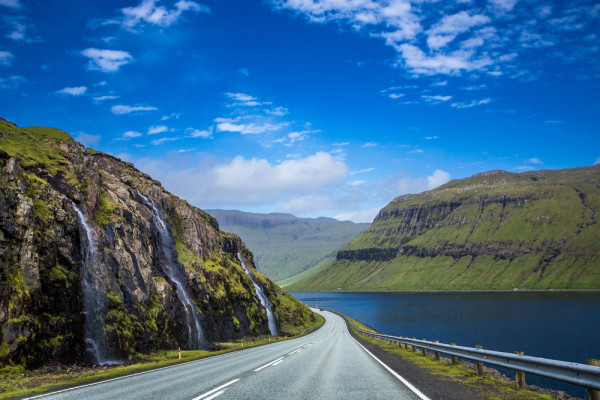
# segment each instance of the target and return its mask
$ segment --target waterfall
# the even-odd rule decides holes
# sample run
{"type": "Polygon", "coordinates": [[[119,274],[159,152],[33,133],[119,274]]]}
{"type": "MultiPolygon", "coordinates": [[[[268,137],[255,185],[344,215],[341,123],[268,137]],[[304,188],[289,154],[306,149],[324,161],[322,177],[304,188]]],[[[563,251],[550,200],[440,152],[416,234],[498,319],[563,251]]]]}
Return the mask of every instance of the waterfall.
{"type": "Polygon", "coordinates": [[[183,306],[185,313],[185,317],[188,334],[188,349],[199,349],[204,343],[203,334],[199,319],[194,305],[187,291],[185,282],[177,256],[175,249],[175,242],[162,214],[157,208],[153,200],[148,198],[137,191],[138,195],[144,204],[150,207],[152,211],[154,229],[157,234],[160,247],[159,252],[159,258],[162,270],[168,277],[171,283],[175,284],[177,297],[183,306]]]}
{"type": "Polygon", "coordinates": [[[260,302],[266,309],[268,320],[268,325],[271,335],[275,336],[279,335],[276,325],[274,316],[272,310],[272,306],[270,300],[266,296],[264,292],[262,287],[257,284],[245,265],[240,253],[237,253],[237,256],[246,274],[250,276],[252,280],[255,290],[255,292],[260,302]]]}
{"type": "Polygon", "coordinates": [[[95,271],[98,261],[95,242],[92,231],[82,210],[78,208],[73,201],[72,206],[77,215],[80,228],[82,265],[80,272],[80,277],[84,300],[84,316],[85,320],[84,329],[85,356],[98,365],[115,364],[119,362],[108,359],[103,348],[103,344],[104,326],[102,318],[102,312],[105,303],[104,284],[97,271],[95,271]]]}

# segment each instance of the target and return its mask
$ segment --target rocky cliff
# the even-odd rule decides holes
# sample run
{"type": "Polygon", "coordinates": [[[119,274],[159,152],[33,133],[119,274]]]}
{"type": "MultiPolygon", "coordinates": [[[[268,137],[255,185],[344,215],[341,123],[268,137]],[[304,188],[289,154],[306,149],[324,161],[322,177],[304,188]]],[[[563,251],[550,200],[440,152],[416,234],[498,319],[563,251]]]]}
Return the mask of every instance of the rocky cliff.
{"type": "Polygon", "coordinates": [[[527,172],[519,174],[502,171],[490,171],[465,179],[453,181],[434,190],[413,195],[400,196],[380,211],[373,224],[351,244],[337,253],[336,261],[315,275],[293,286],[294,289],[361,289],[365,290],[438,289],[600,289],[600,228],[597,221],[600,204],[600,164],[592,167],[527,172]]]}
{"type": "Polygon", "coordinates": [[[21,128],[0,118],[0,363],[12,362],[34,367],[49,361],[74,362],[84,360],[97,363],[126,359],[136,353],[165,348],[203,348],[215,341],[269,333],[267,314],[256,295],[253,280],[263,289],[271,304],[279,333],[288,334],[314,324],[311,311],[285,293],[255,269],[252,254],[237,236],[222,232],[214,218],[164,190],[158,182],[117,158],[85,148],[66,133],[57,129],[36,127],[21,128]],[[251,274],[245,273],[238,258],[238,253],[251,274]]]}

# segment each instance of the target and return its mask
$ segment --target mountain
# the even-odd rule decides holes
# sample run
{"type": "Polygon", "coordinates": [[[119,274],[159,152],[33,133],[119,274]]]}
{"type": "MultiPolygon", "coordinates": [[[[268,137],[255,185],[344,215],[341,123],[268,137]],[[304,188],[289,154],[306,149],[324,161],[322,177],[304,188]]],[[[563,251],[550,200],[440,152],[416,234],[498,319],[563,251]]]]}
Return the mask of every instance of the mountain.
{"type": "Polygon", "coordinates": [[[257,266],[268,277],[279,283],[293,281],[295,276],[306,271],[311,270],[320,265],[325,261],[330,261],[334,259],[336,250],[346,245],[370,225],[363,223],[355,223],[348,221],[341,221],[331,218],[299,218],[289,214],[275,213],[267,214],[251,213],[233,210],[222,210],[212,209],[206,211],[217,219],[222,229],[239,235],[253,252],[257,266]]]}
{"type": "Polygon", "coordinates": [[[270,333],[292,334],[314,324],[314,317],[308,308],[280,289],[254,267],[252,254],[237,235],[221,232],[214,218],[164,190],[159,182],[119,159],[84,147],[61,130],[41,127],[20,128],[0,118],[0,364],[15,363],[33,367],[52,361],[71,363],[84,361],[101,364],[157,349],[208,348],[211,342],[270,333]],[[264,294],[260,299],[254,281],[264,294]]]}
{"type": "Polygon", "coordinates": [[[348,246],[337,253],[336,260],[316,274],[289,287],[290,290],[403,290],[546,289],[600,289],[600,227],[597,221],[600,204],[600,164],[592,167],[512,173],[503,171],[490,171],[459,180],[454,180],[436,189],[418,194],[399,196],[381,210],[370,227],[348,246]]]}

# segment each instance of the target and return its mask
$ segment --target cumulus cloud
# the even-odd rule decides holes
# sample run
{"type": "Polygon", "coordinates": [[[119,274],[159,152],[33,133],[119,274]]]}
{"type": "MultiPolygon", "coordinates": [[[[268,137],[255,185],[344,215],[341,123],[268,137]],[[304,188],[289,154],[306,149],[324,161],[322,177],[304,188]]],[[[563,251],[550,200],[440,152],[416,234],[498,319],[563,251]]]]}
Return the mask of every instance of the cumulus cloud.
{"type": "Polygon", "coordinates": [[[127,139],[139,137],[143,135],[142,133],[135,131],[127,131],[123,134],[123,138],[125,138],[127,139]]]}
{"type": "Polygon", "coordinates": [[[188,128],[186,131],[188,137],[195,138],[211,138],[213,133],[209,130],[200,130],[193,128],[188,128]]]}
{"type": "Polygon", "coordinates": [[[120,115],[135,113],[143,112],[148,111],[153,111],[158,109],[157,107],[149,106],[140,106],[120,105],[115,105],[111,107],[111,112],[115,114],[120,115]]]}
{"type": "Polygon", "coordinates": [[[12,63],[13,59],[13,55],[11,52],[7,51],[0,51],[0,65],[5,66],[10,66],[12,63]]]}
{"type": "Polygon", "coordinates": [[[351,221],[357,223],[372,223],[375,218],[381,209],[385,206],[383,204],[381,207],[377,207],[366,210],[357,211],[345,213],[341,213],[334,216],[334,218],[340,221],[351,221]]]}
{"type": "Polygon", "coordinates": [[[133,61],[133,57],[128,52],[120,50],[99,49],[95,48],[88,48],[81,52],[82,55],[89,58],[87,68],[91,70],[96,70],[104,72],[114,72],[118,71],[120,67],[133,61]]]}
{"type": "Polygon", "coordinates": [[[214,163],[205,160],[197,165],[185,168],[178,166],[171,160],[141,160],[136,163],[140,168],[161,180],[168,189],[202,207],[234,205],[238,206],[264,204],[273,204],[282,200],[289,202],[292,198],[319,195],[319,191],[345,179],[349,173],[345,162],[335,159],[330,153],[318,152],[312,155],[302,158],[273,162],[260,158],[247,159],[239,155],[231,160],[214,163]],[[177,170],[176,174],[172,173],[173,167],[177,170]]]}
{"type": "MultiPolygon", "coordinates": [[[[143,0],[139,5],[132,7],[121,8],[122,16],[118,21],[124,28],[132,30],[143,24],[152,25],[163,27],[167,27],[177,22],[182,16],[184,12],[198,12],[209,13],[210,9],[206,6],[193,1],[181,0],[176,2],[174,9],[169,9],[161,5],[155,0],[143,0]]],[[[114,20],[111,20],[107,23],[114,23],[114,20]]]]}
{"type": "Polygon", "coordinates": [[[412,44],[405,43],[399,47],[405,67],[413,73],[421,75],[433,75],[438,74],[459,75],[464,71],[482,70],[493,63],[491,59],[485,55],[479,58],[473,58],[474,54],[473,50],[455,50],[447,54],[441,53],[436,53],[430,56],[426,54],[418,47],[412,44]]]}
{"type": "Polygon", "coordinates": [[[471,15],[465,11],[460,12],[452,15],[447,15],[425,32],[427,35],[427,43],[430,49],[439,49],[445,46],[456,38],[460,34],[468,31],[473,27],[491,22],[489,17],[479,14],[471,15]]]}
{"type": "Polygon", "coordinates": [[[450,179],[450,174],[447,172],[440,169],[436,169],[433,173],[432,175],[427,177],[428,189],[433,189],[448,182],[450,179]]]}
{"type": "Polygon", "coordinates": [[[80,87],[66,87],[62,89],[55,92],[56,94],[72,96],[80,96],[85,94],[87,90],[87,87],[83,86],[78,86],[80,87]]]}
{"type": "Polygon", "coordinates": [[[597,157],[596,160],[595,160],[593,165],[599,165],[600,163],[600,157],[597,157]]]}
{"type": "Polygon", "coordinates": [[[148,130],[148,135],[152,135],[167,132],[171,130],[166,126],[164,125],[159,125],[157,126],[151,126],[148,130]]]}

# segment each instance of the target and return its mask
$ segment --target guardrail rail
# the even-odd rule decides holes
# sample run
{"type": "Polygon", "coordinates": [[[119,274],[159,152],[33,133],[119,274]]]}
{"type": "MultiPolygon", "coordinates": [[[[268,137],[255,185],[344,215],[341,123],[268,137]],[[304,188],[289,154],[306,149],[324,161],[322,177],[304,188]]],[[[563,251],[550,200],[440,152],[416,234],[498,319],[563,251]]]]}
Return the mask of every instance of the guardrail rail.
{"type": "Polygon", "coordinates": [[[509,353],[483,349],[480,345],[474,348],[417,339],[383,334],[366,331],[357,327],[351,320],[347,318],[350,324],[361,333],[379,340],[391,343],[398,343],[399,346],[416,352],[418,347],[425,356],[428,350],[434,352],[434,358],[439,360],[441,353],[451,356],[453,365],[458,363],[458,357],[476,362],[477,375],[483,375],[483,363],[515,370],[516,374],[516,383],[518,387],[525,387],[525,373],[528,373],[581,386],[588,388],[590,400],[600,400],[600,365],[599,360],[587,360],[591,365],[536,357],[526,356],[521,352],[509,353]]]}

